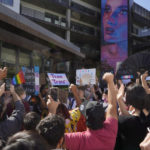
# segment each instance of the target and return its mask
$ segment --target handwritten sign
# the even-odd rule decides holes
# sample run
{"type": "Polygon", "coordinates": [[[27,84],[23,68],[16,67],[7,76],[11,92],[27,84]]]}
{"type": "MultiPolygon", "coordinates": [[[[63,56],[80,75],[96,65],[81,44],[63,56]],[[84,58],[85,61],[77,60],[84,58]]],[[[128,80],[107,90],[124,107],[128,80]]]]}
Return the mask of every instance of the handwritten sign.
{"type": "Polygon", "coordinates": [[[81,85],[95,84],[96,84],[96,69],[95,68],[93,69],[86,69],[76,70],[76,84],[78,85],[83,84],[81,85]]]}
{"type": "Polygon", "coordinates": [[[48,73],[48,76],[50,81],[53,86],[57,86],[55,85],[59,86],[66,85],[70,85],[70,84],[65,74],[58,74],[52,73],[48,73]]]}

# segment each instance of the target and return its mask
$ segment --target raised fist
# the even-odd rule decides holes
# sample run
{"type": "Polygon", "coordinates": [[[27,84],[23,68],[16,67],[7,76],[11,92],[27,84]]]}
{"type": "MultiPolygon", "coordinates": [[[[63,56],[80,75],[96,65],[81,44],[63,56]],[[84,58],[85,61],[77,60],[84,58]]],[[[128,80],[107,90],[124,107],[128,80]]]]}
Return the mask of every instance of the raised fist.
{"type": "Polygon", "coordinates": [[[103,80],[105,80],[107,82],[113,81],[114,77],[115,76],[111,73],[106,72],[103,76],[103,80]]]}

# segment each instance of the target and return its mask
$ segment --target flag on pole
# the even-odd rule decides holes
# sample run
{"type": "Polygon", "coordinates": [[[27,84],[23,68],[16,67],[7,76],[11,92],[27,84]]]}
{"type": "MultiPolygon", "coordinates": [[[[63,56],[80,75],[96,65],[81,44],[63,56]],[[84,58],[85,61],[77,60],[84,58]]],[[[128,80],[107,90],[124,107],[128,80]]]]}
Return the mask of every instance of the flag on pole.
{"type": "Polygon", "coordinates": [[[13,77],[12,82],[13,85],[21,84],[25,83],[24,75],[22,71],[21,70],[18,74],[13,77]]]}

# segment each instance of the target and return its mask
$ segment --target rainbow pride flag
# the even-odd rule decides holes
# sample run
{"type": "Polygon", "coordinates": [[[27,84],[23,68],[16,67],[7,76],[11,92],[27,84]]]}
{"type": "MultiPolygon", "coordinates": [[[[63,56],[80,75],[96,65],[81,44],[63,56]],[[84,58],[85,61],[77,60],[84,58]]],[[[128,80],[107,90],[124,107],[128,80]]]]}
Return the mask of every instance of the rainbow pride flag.
{"type": "Polygon", "coordinates": [[[21,84],[25,83],[25,81],[23,71],[20,71],[18,74],[13,77],[12,82],[13,85],[21,84]]]}

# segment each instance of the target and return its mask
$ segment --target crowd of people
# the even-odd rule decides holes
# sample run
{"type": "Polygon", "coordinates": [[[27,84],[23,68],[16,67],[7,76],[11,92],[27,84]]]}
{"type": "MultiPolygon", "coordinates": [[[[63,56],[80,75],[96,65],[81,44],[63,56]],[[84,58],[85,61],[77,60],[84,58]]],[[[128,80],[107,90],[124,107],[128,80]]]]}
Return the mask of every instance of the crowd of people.
{"type": "Polygon", "coordinates": [[[56,149],[58,150],[62,149],[73,150],[144,150],[150,150],[150,99],[150,89],[146,79],[148,72],[141,74],[135,82],[132,81],[125,85],[121,80],[114,81],[115,76],[111,73],[104,73],[103,78],[107,84],[107,88],[101,89],[98,82],[94,85],[82,85],[78,86],[71,84],[68,90],[66,100],[62,100],[64,95],[57,95],[60,88],[55,88],[44,85],[41,86],[39,95],[27,98],[26,92],[21,85],[16,85],[18,86],[11,85],[9,90],[5,90],[5,83],[2,82],[7,75],[7,68],[0,69],[0,78],[1,82],[0,91],[0,149],[5,150],[52,150],[56,149]]]}

